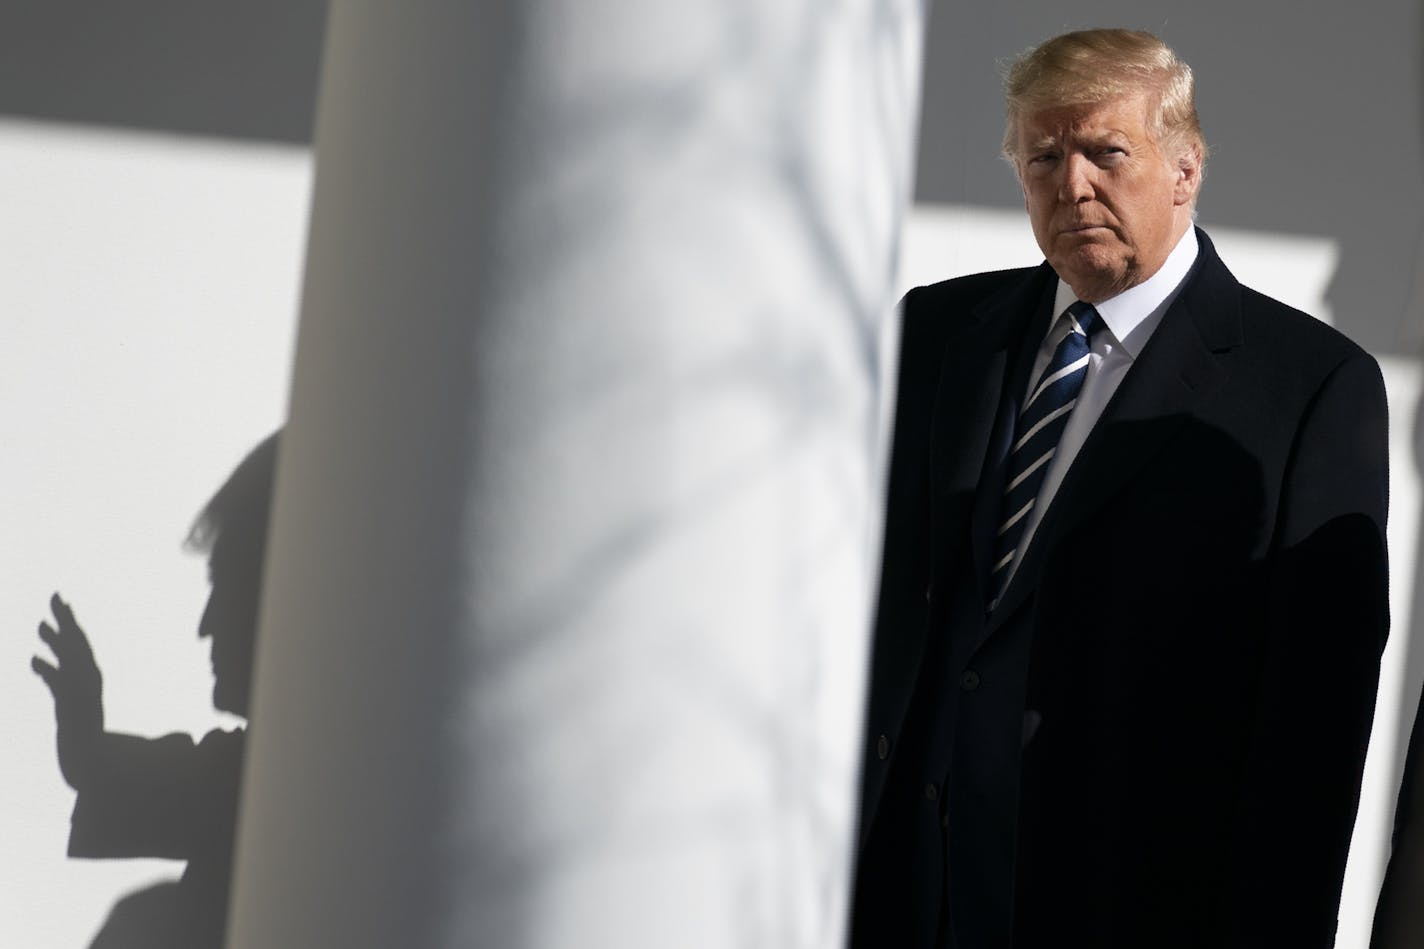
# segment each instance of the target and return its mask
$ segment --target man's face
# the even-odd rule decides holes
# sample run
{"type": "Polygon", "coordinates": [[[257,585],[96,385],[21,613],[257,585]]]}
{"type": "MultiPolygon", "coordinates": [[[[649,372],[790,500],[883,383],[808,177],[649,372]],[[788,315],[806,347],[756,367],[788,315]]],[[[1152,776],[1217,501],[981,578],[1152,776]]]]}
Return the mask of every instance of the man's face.
{"type": "Polygon", "coordinates": [[[230,560],[219,556],[225,552],[220,546],[215,550],[210,567],[211,591],[199,624],[198,637],[211,639],[211,659],[214,678],[213,703],[216,709],[247,717],[252,674],[254,644],[260,594],[258,579],[246,563],[232,564],[230,560]]]}
{"type": "Polygon", "coordinates": [[[1136,94],[1089,105],[1061,106],[1022,115],[1018,124],[1018,169],[1033,233],[1046,259],[1082,300],[1097,303],[1148,279],[1159,269],[1190,222],[1190,206],[1199,181],[1199,163],[1193,151],[1184,163],[1163,154],[1147,129],[1147,95],[1136,94]]]}

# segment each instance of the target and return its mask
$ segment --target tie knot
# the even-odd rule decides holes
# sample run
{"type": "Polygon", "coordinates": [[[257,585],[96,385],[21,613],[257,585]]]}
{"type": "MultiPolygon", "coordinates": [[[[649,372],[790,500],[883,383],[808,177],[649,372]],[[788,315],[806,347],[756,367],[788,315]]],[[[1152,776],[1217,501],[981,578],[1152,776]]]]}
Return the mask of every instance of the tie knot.
{"type": "Polygon", "coordinates": [[[1072,331],[1080,333],[1091,340],[1093,333],[1103,324],[1100,316],[1092,304],[1079,300],[1068,307],[1064,314],[1070,319],[1072,331]]]}

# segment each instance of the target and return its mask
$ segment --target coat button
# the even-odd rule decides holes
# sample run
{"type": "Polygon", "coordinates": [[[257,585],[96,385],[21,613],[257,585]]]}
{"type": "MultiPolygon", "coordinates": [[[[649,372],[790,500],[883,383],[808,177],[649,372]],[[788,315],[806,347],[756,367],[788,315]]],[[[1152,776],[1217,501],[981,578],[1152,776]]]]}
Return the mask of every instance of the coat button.
{"type": "Polygon", "coordinates": [[[975,691],[979,686],[981,681],[978,673],[971,669],[962,673],[960,680],[961,688],[966,691],[975,691]]]}
{"type": "Polygon", "coordinates": [[[931,783],[926,783],[924,791],[925,798],[929,801],[935,801],[938,797],[938,790],[935,784],[931,783]]]}
{"type": "Polygon", "coordinates": [[[879,759],[883,761],[887,759],[889,755],[891,746],[889,738],[885,734],[881,734],[877,739],[876,744],[876,752],[879,759]]]}

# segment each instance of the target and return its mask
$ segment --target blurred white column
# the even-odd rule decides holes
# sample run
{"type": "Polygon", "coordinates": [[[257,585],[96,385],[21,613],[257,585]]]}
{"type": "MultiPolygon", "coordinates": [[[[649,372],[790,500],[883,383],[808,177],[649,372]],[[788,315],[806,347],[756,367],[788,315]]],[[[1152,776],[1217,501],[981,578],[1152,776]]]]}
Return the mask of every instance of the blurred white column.
{"type": "Polygon", "coordinates": [[[877,559],[879,472],[874,458],[879,320],[888,308],[917,113],[921,0],[539,0],[397,3],[333,4],[320,107],[311,241],[263,622],[230,947],[830,947],[840,942],[848,883],[869,603],[877,559]]]}

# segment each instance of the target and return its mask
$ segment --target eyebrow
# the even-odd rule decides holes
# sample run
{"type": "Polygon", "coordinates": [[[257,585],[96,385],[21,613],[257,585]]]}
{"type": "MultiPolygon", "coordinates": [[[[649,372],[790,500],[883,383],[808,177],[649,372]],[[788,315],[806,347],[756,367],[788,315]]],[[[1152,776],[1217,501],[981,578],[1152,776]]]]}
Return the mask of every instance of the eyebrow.
{"type": "MultiPolygon", "coordinates": [[[[1130,136],[1120,129],[1106,129],[1089,135],[1078,135],[1074,137],[1078,145],[1086,147],[1099,147],[1105,145],[1123,145],[1131,142],[1130,136]]],[[[1026,152],[1034,153],[1061,148],[1062,144],[1057,135],[1045,135],[1027,142],[1026,152]]]]}
{"type": "Polygon", "coordinates": [[[1117,129],[1105,129],[1090,136],[1082,136],[1082,140],[1085,144],[1094,145],[1099,145],[1107,143],[1127,143],[1131,141],[1131,137],[1124,131],[1117,129]]]}

